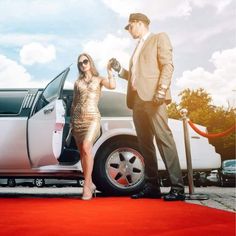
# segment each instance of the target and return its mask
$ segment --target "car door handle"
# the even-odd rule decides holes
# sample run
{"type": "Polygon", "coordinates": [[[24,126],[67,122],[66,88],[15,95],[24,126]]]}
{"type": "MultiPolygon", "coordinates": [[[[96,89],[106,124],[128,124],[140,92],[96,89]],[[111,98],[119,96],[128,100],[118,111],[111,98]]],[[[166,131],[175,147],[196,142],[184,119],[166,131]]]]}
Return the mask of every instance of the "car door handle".
{"type": "Polygon", "coordinates": [[[52,112],[54,110],[54,106],[52,106],[44,110],[44,114],[48,114],[52,112]]]}

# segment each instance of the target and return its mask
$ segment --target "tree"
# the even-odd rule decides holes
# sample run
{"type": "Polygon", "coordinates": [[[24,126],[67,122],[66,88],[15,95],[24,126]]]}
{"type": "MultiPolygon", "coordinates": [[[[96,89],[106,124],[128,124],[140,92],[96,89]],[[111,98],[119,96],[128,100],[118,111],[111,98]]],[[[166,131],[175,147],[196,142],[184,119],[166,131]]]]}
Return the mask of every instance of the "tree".
{"type": "Polygon", "coordinates": [[[178,107],[177,103],[174,102],[174,103],[169,104],[167,108],[168,110],[168,116],[172,118],[173,119],[180,119],[181,117],[178,107]]]}
{"type": "MultiPolygon", "coordinates": [[[[214,111],[215,112],[211,114],[211,119],[209,123],[208,129],[210,133],[218,133],[222,132],[235,125],[235,115],[236,109],[230,108],[232,109],[226,110],[222,107],[216,107],[214,111]]],[[[215,146],[217,152],[221,154],[222,159],[236,158],[235,157],[235,132],[227,136],[220,138],[213,139],[209,140],[211,144],[215,146]]]]}
{"type": "MultiPolygon", "coordinates": [[[[235,119],[236,109],[232,108],[227,110],[222,107],[212,106],[211,103],[212,99],[210,95],[204,89],[200,88],[196,90],[185,89],[178,95],[182,97],[181,98],[180,104],[172,103],[168,106],[168,111],[169,117],[176,119],[180,119],[179,110],[185,107],[188,111],[188,116],[192,122],[205,126],[206,126],[209,133],[218,133],[222,132],[236,124],[235,123],[235,119]]],[[[216,150],[221,156],[222,160],[226,159],[235,158],[235,132],[227,136],[221,138],[209,139],[210,143],[215,146],[216,150]]]]}

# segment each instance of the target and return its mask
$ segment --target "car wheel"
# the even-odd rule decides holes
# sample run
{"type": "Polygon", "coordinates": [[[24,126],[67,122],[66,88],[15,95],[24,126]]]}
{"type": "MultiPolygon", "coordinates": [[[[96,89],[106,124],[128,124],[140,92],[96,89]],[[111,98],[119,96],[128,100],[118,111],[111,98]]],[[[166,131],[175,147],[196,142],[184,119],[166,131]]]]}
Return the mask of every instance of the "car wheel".
{"type": "Polygon", "coordinates": [[[16,186],[16,182],[14,178],[9,178],[7,181],[7,185],[10,187],[15,187],[16,186]]]}
{"type": "Polygon", "coordinates": [[[139,190],[143,187],[144,181],[144,163],[142,155],[140,153],[137,142],[134,138],[112,139],[103,145],[97,153],[95,157],[94,169],[93,174],[93,180],[97,187],[97,189],[105,193],[122,195],[126,194],[130,194],[139,190]]]}
{"type": "Polygon", "coordinates": [[[45,180],[42,178],[38,178],[34,179],[34,185],[37,187],[43,187],[45,184],[45,180]]]}
{"type": "Polygon", "coordinates": [[[219,177],[219,183],[221,187],[224,187],[225,186],[225,182],[223,176],[221,174],[219,177]]]}
{"type": "Polygon", "coordinates": [[[206,187],[207,187],[207,177],[206,179],[207,174],[205,172],[201,172],[200,175],[200,180],[201,186],[206,187]]]}
{"type": "Polygon", "coordinates": [[[77,184],[79,187],[83,187],[84,185],[84,179],[79,179],[77,180],[77,184]]]}
{"type": "Polygon", "coordinates": [[[194,186],[197,187],[201,187],[201,182],[198,180],[194,182],[194,186]]]}

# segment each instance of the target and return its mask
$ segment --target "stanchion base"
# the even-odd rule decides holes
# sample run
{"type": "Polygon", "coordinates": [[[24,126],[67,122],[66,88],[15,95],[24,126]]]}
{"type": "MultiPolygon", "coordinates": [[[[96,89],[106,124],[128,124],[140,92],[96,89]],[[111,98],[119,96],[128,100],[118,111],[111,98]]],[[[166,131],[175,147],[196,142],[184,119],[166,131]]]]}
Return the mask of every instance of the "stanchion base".
{"type": "Polygon", "coordinates": [[[192,194],[185,194],[185,200],[208,200],[209,198],[210,197],[206,194],[196,193],[192,194]]]}

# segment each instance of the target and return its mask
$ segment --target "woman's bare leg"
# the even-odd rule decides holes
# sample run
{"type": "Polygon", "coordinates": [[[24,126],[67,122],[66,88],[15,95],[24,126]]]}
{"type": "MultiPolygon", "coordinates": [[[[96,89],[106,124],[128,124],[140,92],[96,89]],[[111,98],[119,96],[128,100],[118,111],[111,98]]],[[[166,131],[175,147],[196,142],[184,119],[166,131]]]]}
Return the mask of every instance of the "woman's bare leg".
{"type": "Polygon", "coordinates": [[[86,140],[82,142],[79,147],[80,150],[81,162],[82,167],[84,176],[84,182],[83,195],[90,196],[92,193],[92,176],[93,166],[94,162],[92,154],[92,143],[89,141],[86,140]]]}

